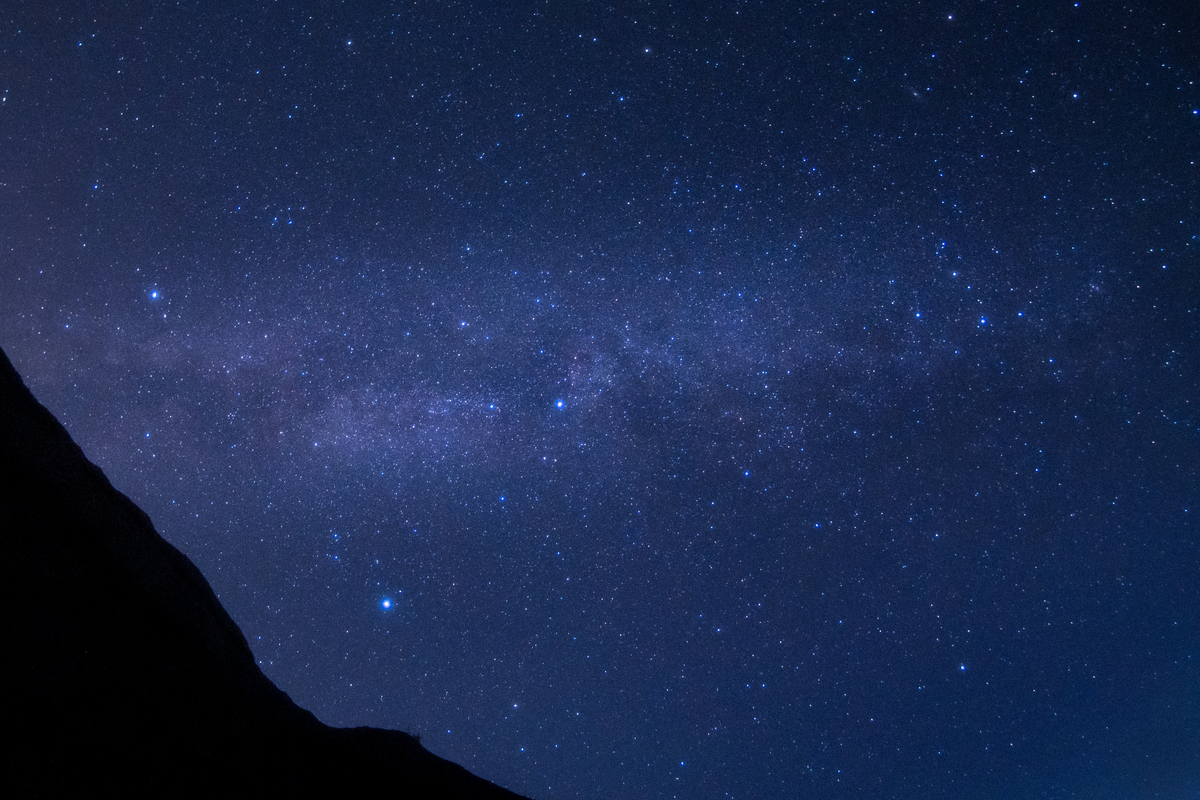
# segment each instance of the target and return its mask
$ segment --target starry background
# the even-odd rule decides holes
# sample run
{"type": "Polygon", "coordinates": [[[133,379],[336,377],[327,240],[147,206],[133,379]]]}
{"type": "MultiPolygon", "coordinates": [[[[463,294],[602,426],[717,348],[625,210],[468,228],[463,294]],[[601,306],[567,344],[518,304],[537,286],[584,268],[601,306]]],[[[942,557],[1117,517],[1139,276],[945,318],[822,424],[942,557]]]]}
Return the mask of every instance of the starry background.
{"type": "Polygon", "coordinates": [[[409,729],[434,752],[534,798],[1195,797],[1200,791],[1200,555],[1198,538],[1200,259],[1200,14],[1194,4],[1055,2],[1021,5],[985,2],[459,3],[8,3],[0,16],[0,342],[34,391],[105,471],[204,572],[273,681],[328,723],[409,729]]]}

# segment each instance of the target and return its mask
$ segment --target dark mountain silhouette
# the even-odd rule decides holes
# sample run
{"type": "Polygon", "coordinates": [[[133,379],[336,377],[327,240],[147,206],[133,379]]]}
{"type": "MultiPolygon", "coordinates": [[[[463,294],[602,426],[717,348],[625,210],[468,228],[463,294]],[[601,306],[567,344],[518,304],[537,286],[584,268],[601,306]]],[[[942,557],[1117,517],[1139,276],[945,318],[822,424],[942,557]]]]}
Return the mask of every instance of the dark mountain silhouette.
{"type": "Polygon", "coordinates": [[[516,798],[513,794],[429,753],[409,734],[372,728],[334,729],[296,705],[260,671],[243,636],[194,564],[157,534],[146,514],[111,485],[99,468],[90,463],[58,422],[32,395],[0,349],[0,610],[3,662],[0,713],[10,743],[0,748],[0,793],[9,796],[277,796],[289,791],[311,796],[383,792],[392,797],[516,798]]]}

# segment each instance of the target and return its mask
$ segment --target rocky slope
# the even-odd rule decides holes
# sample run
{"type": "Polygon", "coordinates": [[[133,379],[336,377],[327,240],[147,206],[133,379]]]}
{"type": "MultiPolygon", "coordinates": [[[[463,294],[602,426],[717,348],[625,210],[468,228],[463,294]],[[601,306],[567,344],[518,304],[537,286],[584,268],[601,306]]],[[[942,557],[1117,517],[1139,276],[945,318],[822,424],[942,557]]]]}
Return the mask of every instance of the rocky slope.
{"type": "Polygon", "coordinates": [[[29,392],[5,354],[0,350],[0,628],[4,657],[0,713],[11,740],[0,756],[5,796],[121,795],[218,796],[384,792],[393,797],[513,798],[513,794],[429,753],[408,733],[370,728],[333,729],[297,706],[259,670],[245,639],[195,565],[156,533],[147,515],[111,485],[99,468],[89,462],[61,425],[29,392]]]}

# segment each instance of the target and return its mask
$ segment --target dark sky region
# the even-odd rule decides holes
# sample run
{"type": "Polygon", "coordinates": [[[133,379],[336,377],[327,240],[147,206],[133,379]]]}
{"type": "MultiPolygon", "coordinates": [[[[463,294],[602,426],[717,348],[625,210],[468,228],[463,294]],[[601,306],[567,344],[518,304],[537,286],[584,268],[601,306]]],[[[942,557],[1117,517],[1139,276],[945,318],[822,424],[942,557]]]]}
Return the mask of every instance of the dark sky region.
{"type": "Polygon", "coordinates": [[[1186,798],[1200,794],[1200,348],[1200,11],[1195,3],[970,2],[6,3],[0,13],[0,345],[88,454],[205,573],[273,680],[327,723],[409,729],[434,752],[533,798],[1186,798]]]}

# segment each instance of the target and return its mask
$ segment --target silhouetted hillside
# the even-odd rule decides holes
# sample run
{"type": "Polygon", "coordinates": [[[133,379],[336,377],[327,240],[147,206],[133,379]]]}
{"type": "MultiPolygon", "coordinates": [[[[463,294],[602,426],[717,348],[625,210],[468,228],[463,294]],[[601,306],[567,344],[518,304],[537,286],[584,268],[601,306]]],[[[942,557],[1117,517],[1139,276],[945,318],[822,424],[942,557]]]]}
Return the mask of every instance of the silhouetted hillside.
{"type": "Polygon", "coordinates": [[[297,706],[260,671],[244,638],[195,565],[156,533],[146,513],[112,487],[99,468],[90,464],[62,426],[29,392],[4,353],[0,350],[0,580],[4,675],[0,714],[10,739],[0,758],[0,780],[5,796],[187,795],[206,796],[274,795],[301,790],[305,795],[378,793],[394,797],[518,797],[432,754],[406,733],[371,728],[333,729],[297,706]]]}

